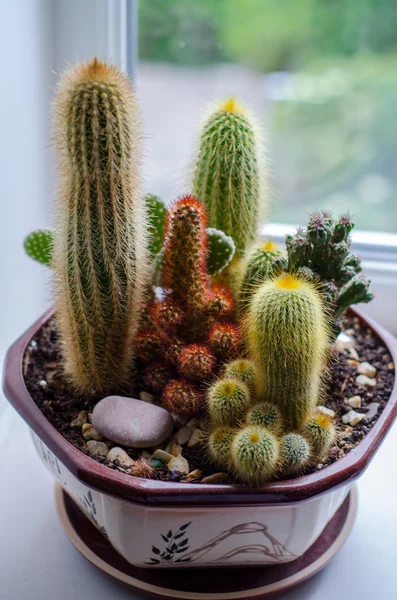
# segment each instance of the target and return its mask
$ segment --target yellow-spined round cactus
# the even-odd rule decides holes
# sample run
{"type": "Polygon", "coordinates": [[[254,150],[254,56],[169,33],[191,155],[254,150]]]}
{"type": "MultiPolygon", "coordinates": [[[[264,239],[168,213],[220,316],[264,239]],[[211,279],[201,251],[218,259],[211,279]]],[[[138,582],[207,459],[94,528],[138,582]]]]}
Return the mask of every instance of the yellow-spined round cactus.
{"type": "Polygon", "coordinates": [[[274,404],[280,408],[286,430],[298,430],[321,396],[323,375],[326,369],[326,359],[329,346],[329,326],[322,300],[314,285],[291,274],[284,274],[279,277],[260,286],[252,299],[247,317],[247,329],[249,348],[256,367],[256,390],[257,400],[274,404]]]}
{"type": "Polygon", "coordinates": [[[204,123],[201,133],[198,153],[195,163],[193,186],[194,193],[204,204],[207,210],[210,226],[222,230],[234,240],[236,247],[236,256],[242,256],[247,247],[255,241],[259,219],[264,207],[266,196],[265,168],[263,164],[260,133],[254,119],[246,109],[232,97],[218,104],[212,109],[204,123]]]}
{"type": "Polygon", "coordinates": [[[282,432],[283,423],[280,410],[277,405],[266,402],[258,402],[250,408],[246,416],[246,424],[259,425],[265,427],[274,434],[278,434],[282,432]]]}
{"type": "Polygon", "coordinates": [[[114,392],[130,380],[135,338],[143,296],[147,281],[148,252],[146,206],[140,191],[141,129],[137,100],[128,79],[114,66],[95,60],[79,64],[65,73],[59,84],[55,104],[55,138],[59,160],[60,183],[56,226],[54,263],[57,294],[57,316],[64,358],[65,371],[73,387],[82,394],[114,392]]]}
{"type": "Polygon", "coordinates": [[[265,428],[255,425],[248,425],[238,432],[233,440],[231,447],[231,461],[233,469],[240,480],[245,483],[252,485],[260,485],[270,480],[275,476],[277,465],[279,458],[279,442],[276,436],[265,428]]]}
{"type": "Polygon", "coordinates": [[[226,426],[217,427],[211,431],[208,437],[207,444],[208,453],[211,460],[218,466],[224,469],[228,469],[230,465],[230,454],[231,444],[234,438],[236,431],[232,427],[226,426]]]}
{"type": "Polygon", "coordinates": [[[255,365],[252,361],[244,358],[240,358],[226,364],[224,371],[224,377],[229,378],[234,378],[239,380],[246,384],[251,392],[254,392],[256,374],[255,365]]]}
{"type": "Polygon", "coordinates": [[[310,444],[312,450],[313,458],[319,459],[324,457],[328,452],[330,448],[335,441],[336,437],[336,429],[334,423],[333,417],[320,410],[314,409],[313,413],[306,419],[300,431],[303,436],[307,439],[310,444]]]}
{"type": "Polygon", "coordinates": [[[212,423],[216,425],[234,425],[243,420],[246,411],[250,402],[250,393],[246,384],[236,379],[230,378],[222,378],[213,383],[208,390],[207,396],[208,410],[212,423]]]}

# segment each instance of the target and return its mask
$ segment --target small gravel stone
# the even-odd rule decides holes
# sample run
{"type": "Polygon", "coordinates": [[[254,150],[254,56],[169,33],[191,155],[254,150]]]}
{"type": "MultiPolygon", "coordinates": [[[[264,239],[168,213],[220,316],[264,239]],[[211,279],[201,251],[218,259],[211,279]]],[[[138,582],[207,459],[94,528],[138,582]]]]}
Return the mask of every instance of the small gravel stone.
{"type": "Polygon", "coordinates": [[[157,449],[152,456],[152,459],[155,460],[155,459],[159,460],[164,464],[168,464],[173,457],[174,459],[173,455],[160,449],[157,449]]]}
{"type": "Polygon", "coordinates": [[[141,391],[139,395],[140,400],[153,404],[154,402],[154,396],[151,394],[147,392],[143,391],[141,391]]]}
{"type": "Polygon", "coordinates": [[[367,362],[362,362],[357,369],[357,373],[366,376],[370,378],[374,378],[376,375],[377,370],[374,366],[367,362]]]}
{"type": "Polygon", "coordinates": [[[359,356],[357,351],[354,347],[350,347],[352,348],[349,348],[349,353],[352,359],[356,361],[359,361],[359,356]]]}
{"type": "Polygon", "coordinates": [[[177,444],[182,445],[186,444],[188,441],[192,433],[192,430],[188,427],[184,427],[180,429],[179,429],[175,435],[174,438],[177,443],[177,444]]]}
{"type": "Polygon", "coordinates": [[[108,453],[106,457],[110,462],[114,462],[115,460],[119,461],[120,465],[127,467],[134,463],[134,462],[129,456],[126,452],[126,451],[119,447],[113,447],[108,453]]]}
{"type": "Polygon", "coordinates": [[[189,471],[189,464],[187,460],[181,455],[172,458],[167,465],[168,469],[173,472],[177,472],[188,475],[189,471]]]}
{"type": "Polygon", "coordinates": [[[89,412],[87,416],[89,424],[90,423],[92,423],[92,412],[89,412]]]}
{"type": "Polygon", "coordinates": [[[351,336],[346,333],[348,332],[341,332],[338,336],[335,342],[335,347],[339,352],[343,352],[346,348],[347,349],[351,348],[354,344],[354,340],[351,336]]]}
{"type": "Polygon", "coordinates": [[[195,429],[192,434],[188,442],[188,447],[193,448],[198,446],[202,444],[204,440],[203,441],[204,436],[203,432],[199,429],[195,429]]]}
{"type": "Polygon", "coordinates": [[[89,440],[86,444],[88,451],[91,456],[101,456],[106,457],[109,451],[107,445],[103,442],[98,441],[94,440],[89,440]]]}
{"type": "Polygon", "coordinates": [[[102,435],[97,431],[93,425],[89,423],[85,423],[82,427],[82,431],[84,439],[88,440],[92,440],[101,441],[104,439],[102,435]]]}
{"type": "Polygon", "coordinates": [[[75,429],[81,429],[83,425],[87,422],[87,415],[86,411],[80,411],[77,416],[70,424],[70,428],[75,429]]]}
{"type": "Polygon", "coordinates": [[[365,420],[370,421],[377,415],[380,405],[378,402],[373,402],[369,404],[368,403],[367,409],[368,409],[366,414],[365,415],[365,420]]]}
{"type": "Polygon", "coordinates": [[[349,426],[345,427],[340,435],[341,440],[342,439],[345,439],[350,438],[353,432],[353,428],[349,426]]]}
{"type": "Polygon", "coordinates": [[[342,422],[345,424],[349,424],[350,426],[354,426],[356,425],[364,419],[365,419],[365,415],[357,412],[353,410],[351,410],[342,417],[342,422]]]}
{"type": "Polygon", "coordinates": [[[160,460],[154,459],[151,460],[151,465],[156,469],[162,467],[163,465],[163,464],[160,460]]]}
{"type": "Polygon", "coordinates": [[[395,367],[394,362],[389,362],[387,366],[388,370],[394,370],[395,367]]]}
{"type": "Polygon", "coordinates": [[[42,379],[39,381],[39,385],[44,388],[45,387],[47,387],[47,381],[43,379],[42,379]]]}
{"type": "Polygon", "coordinates": [[[373,378],[369,378],[368,376],[361,374],[356,377],[356,384],[360,387],[366,388],[369,389],[375,387],[377,383],[377,380],[373,378]]]}
{"type": "Polygon", "coordinates": [[[172,442],[171,447],[171,453],[174,457],[182,454],[182,447],[178,444],[174,442],[172,442]]]}
{"type": "Polygon", "coordinates": [[[94,427],[106,438],[126,447],[141,448],[146,448],[158,445],[171,436],[174,424],[169,412],[162,408],[136,399],[118,396],[110,396],[98,402],[94,409],[92,418],[94,427]]]}
{"type": "Polygon", "coordinates": [[[201,470],[197,469],[194,469],[196,470],[190,472],[186,477],[186,481],[189,481],[200,480],[201,478],[202,473],[201,470]]]}
{"type": "Polygon", "coordinates": [[[337,457],[339,454],[339,448],[337,446],[333,446],[330,450],[329,453],[331,457],[337,457]]]}
{"type": "Polygon", "coordinates": [[[317,406],[316,409],[317,413],[320,413],[328,416],[334,418],[335,416],[335,411],[324,406],[317,406]]]}
{"type": "Polygon", "coordinates": [[[193,430],[197,428],[199,426],[200,420],[196,418],[193,418],[188,421],[186,426],[193,430]]]}
{"type": "Polygon", "coordinates": [[[346,359],[348,360],[346,361],[348,365],[356,369],[361,364],[356,360],[350,359],[346,359]]]}
{"type": "Polygon", "coordinates": [[[360,408],[362,403],[362,399],[361,396],[357,395],[354,396],[346,400],[347,404],[351,406],[353,408],[360,408]]]}
{"type": "Polygon", "coordinates": [[[202,479],[201,482],[203,484],[211,484],[213,485],[218,484],[218,485],[226,483],[229,479],[229,475],[226,473],[222,472],[218,472],[213,474],[202,479]]]}

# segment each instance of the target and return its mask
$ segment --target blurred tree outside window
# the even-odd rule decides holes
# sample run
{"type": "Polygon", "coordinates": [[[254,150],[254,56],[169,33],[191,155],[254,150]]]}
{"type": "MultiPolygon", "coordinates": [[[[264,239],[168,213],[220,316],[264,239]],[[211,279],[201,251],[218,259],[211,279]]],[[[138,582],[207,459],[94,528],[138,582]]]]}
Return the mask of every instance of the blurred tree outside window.
{"type": "Polygon", "coordinates": [[[340,212],[349,208],[360,229],[397,232],[397,211],[394,207],[397,190],[397,171],[395,167],[397,138],[397,1],[389,0],[139,0],[139,60],[137,83],[147,127],[148,158],[147,186],[168,200],[185,190],[189,182],[186,176],[203,105],[232,93],[254,109],[264,129],[273,189],[272,220],[295,224],[304,220],[307,213],[321,207],[340,212]]]}

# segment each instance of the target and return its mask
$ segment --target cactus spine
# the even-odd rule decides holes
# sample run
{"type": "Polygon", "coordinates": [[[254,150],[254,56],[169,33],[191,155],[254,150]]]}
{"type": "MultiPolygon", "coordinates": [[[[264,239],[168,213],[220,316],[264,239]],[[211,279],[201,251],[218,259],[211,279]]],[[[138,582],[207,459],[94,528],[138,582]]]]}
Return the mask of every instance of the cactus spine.
{"type": "Polygon", "coordinates": [[[303,472],[310,462],[311,454],[311,449],[310,445],[306,439],[300,435],[295,433],[289,433],[282,438],[280,445],[280,470],[285,475],[293,476],[303,472]]]}
{"type": "Polygon", "coordinates": [[[279,271],[281,271],[279,264],[275,259],[281,257],[281,253],[275,244],[269,240],[263,245],[252,250],[248,256],[239,292],[239,308],[242,315],[248,307],[250,299],[257,288],[259,284],[274,276],[279,271]]]}
{"type": "Polygon", "coordinates": [[[249,390],[245,383],[233,378],[223,378],[218,380],[209,388],[207,397],[208,401],[208,409],[212,422],[217,425],[234,425],[242,420],[250,402],[250,397],[249,390]]]}
{"type": "Polygon", "coordinates": [[[65,74],[59,85],[55,107],[55,137],[58,151],[61,182],[58,199],[59,208],[55,244],[55,265],[58,303],[57,317],[61,335],[66,372],[74,388],[81,393],[103,393],[117,390],[128,380],[134,348],[134,340],[146,278],[147,251],[145,206],[139,190],[141,151],[141,134],[137,102],[128,80],[116,68],[96,60],[80,64],[65,74]]]}
{"type": "Polygon", "coordinates": [[[197,159],[195,165],[193,184],[194,193],[204,204],[207,210],[210,226],[221,230],[233,238],[236,246],[236,255],[241,256],[249,245],[255,240],[258,220],[264,206],[264,185],[260,154],[260,136],[252,118],[240,103],[231,98],[216,106],[205,122],[201,134],[197,159]]]}
{"type": "Polygon", "coordinates": [[[230,452],[231,446],[235,433],[236,433],[234,429],[228,426],[221,427],[218,427],[212,430],[208,437],[207,446],[209,456],[212,461],[221,468],[228,468],[230,465],[230,452]]]}
{"type": "Polygon", "coordinates": [[[257,399],[264,402],[269,402],[279,407],[287,428],[294,430],[299,428],[318,400],[322,390],[322,375],[329,343],[328,325],[320,296],[313,285],[289,274],[284,274],[278,278],[263,284],[255,294],[252,300],[248,316],[248,336],[251,353],[257,369],[256,387],[257,399]]]}
{"type": "Polygon", "coordinates": [[[280,411],[277,406],[266,402],[259,402],[251,407],[246,416],[246,420],[247,424],[255,425],[259,425],[266,428],[273,433],[278,434],[282,432],[282,419],[280,411]]]}
{"type": "Polygon", "coordinates": [[[336,430],[331,416],[318,410],[314,410],[304,423],[301,429],[301,434],[307,439],[311,446],[313,455],[318,459],[324,457],[335,440],[336,436],[336,430]]]}

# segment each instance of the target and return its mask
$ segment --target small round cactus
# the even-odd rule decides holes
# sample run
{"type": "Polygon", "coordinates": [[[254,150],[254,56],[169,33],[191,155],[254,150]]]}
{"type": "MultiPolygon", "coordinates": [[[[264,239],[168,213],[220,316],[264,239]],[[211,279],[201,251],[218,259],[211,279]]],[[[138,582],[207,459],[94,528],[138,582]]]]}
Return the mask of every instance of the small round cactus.
{"type": "Polygon", "coordinates": [[[208,347],[203,344],[190,344],[181,350],[178,361],[179,372],[186,377],[191,379],[201,381],[209,378],[213,371],[216,361],[215,357],[211,353],[208,347]]]}
{"type": "Polygon", "coordinates": [[[223,378],[216,381],[209,389],[207,394],[209,414],[213,423],[217,425],[233,425],[242,420],[250,402],[250,395],[249,390],[245,383],[232,378],[223,378]]]}
{"type": "Polygon", "coordinates": [[[224,360],[231,359],[238,354],[241,338],[239,329],[236,325],[229,323],[215,323],[211,329],[209,335],[209,342],[211,349],[216,356],[224,360]]]}
{"type": "Polygon", "coordinates": [[[198,389],[193,385],[183,380],[170,380],[166,386],[161,397],[161,401],[164,407],[171,412],[179,415],[191,417],[198,416],[203,412],[205,403],[202,395],[198,389]]]}
{"type": "Polygon", "coordinates": [[[313,412],[311,416],[306,420],[300,432],[308,441],[312,449],[313,457],[318,459],[323,457],[327,454],[329,449],[334,442],[336,437],[336,431],[332,416],[328,415],[317,408],[313,412]]]}
{"type": "Polygon", "coordinates": [[[306,439],[297,433],[289,433],[282,438],[280,444],[280,460],[279,458],[280,469],[283,474],[292,476],[301,473],[309,464],[311,453],[310,445],[306,439]]]}
{"type": "Polygon", "coordinates": [[[228,426],[215,428],[210,434],[207,441],[207,446],[209,457],[215,464],[221,468],[227,469],[230,465],[230,454],[231,444],[236,433],[234,429],[228,426]]]}
{"type": "Polygon", "coordinates": [[[251,407],[246,416],[246,422],[247,424],[263,426],[273,433],[278,434],[282,431],[282,417],[279,408],[275,405],[266,402],[264,403],[257,403],[251,407]]]}
{"type": "Polygon", "coordinates": [[[249,425],[240,430],[235,437],[231,446],[231,459],[234,470],[239,479],[248,484],[253,485],[257,485],[262,484],[268,481],[275,475],[277,465],[279,458],[279,443],[276,437],[269,431],[265,428],[254,425],[249,425]]]}
{"type": "Polygon", "coordinates": [[[224,377],[230,377],[235,378],[243,382],[247,385],[250,390],[254,390],[256,373],[255,365],[252,361],[244,358],[239,358],[227,364],[224,371],[224,377]]]}
{"type": "Polygon", "coordinates": [[[278,262],[273,259],[281,256],[281,252],[273,242],[269,240],[261,246],[253,249],[250,253],[248,257],[246,266],[244,270],[243,277],[239,292],[239,309],[242,315],[248,307],[251,297],[260,283],[274,276],[277,272],[281,270],[278,262]]]}
{"type": "Polygon", "coordinates": [[[235,252],[235,245],[233,239],[222,231],[212,228],[207,228],[209,252],[208,261],[208,272],[213,276],[221,272],[231,261],[235,252]]]}
{"type": "Polygon", "coordinates": [[[152,314],[153,320],[161,329],[166,330],[172,329],[181,324],[185,316],[180,306],[174,302],[171,297],[165,297],[164,299],[154,304],[152,308],[152,314]]]}

